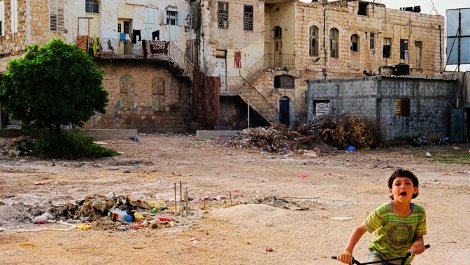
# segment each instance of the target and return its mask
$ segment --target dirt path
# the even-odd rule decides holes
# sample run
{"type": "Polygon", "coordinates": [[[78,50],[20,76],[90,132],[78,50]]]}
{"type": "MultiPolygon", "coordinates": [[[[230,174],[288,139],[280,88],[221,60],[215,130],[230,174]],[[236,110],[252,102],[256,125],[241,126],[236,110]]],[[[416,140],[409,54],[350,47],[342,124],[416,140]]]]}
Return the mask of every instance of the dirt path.
{"type": "MultiPolygon", "coordinates": [[[[137,143],[125,140],[108,140],[106,145],[122,153],[119,157],[94,161],[45,161],[0,154],[0,205],[0,243],[0,261],[4,264],[120,264],[128,263],[159,264],[340,264],[328,258],[342,251],[352,230],[377,206],[388,201],[386,180],[396,167],[411,169],[421,179],[420,194],[415,203],[425,206],[428,216],[428,235],[425,239],[433,247],[417,258],[415,264],[468,264],[470,259],[470,163],[461,165],[436,163],[425,156],[426,152],[435,153],[452,149],[453,146],[425,148],[397,148],[366,152],[344,153],[313,158],[294,155],[285,156],[224,147],[182,136],[140,136],[137,143]],[[91,229],[87,231],[76,229],[64,231],[13,232],[12,229],[69,228],[59,224],[31,225],[31,214],[50,205],[58,205],[82,199],[91,194],[107,194],[112,191],[116,194],[140,192],[168,200],[174,197],[173,184],[180,181],[188,187],[193,215],[182,218],[172,227],[157,229],[147,228],[126,231],[91,229]],[[220,195],[227,199],[204,202],[198,199],[220,195]]],[[[363,260],[367,254],[367,242],[372,236],[366,235],[355,250],[355,255],[363,260]]],[[[470,150],[470,145],[458,145],[460,149],[470,150]]]]}

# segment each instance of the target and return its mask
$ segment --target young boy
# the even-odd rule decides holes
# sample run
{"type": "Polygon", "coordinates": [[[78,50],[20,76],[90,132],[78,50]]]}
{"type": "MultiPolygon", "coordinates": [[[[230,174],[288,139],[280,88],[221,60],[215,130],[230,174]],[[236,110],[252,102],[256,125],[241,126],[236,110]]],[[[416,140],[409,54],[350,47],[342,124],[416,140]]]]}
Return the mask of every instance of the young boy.
{"type": "MultiPolygon", "coordinates": [[[[356,228],[350,237],[345,250],[337,259],[343,263],[351,265],[352,259],[352,253],[355,246],[366,231],[371,233],[374,232],[374,237],[369,246],[370,251],[368,261],[381,261],[392,258],[403,257],[410,250],[415,254],[420,254],[425,251],[424,242],[424,236],[426,233],[426,216],[424,208],[418,205],[411,203],[411,200],[417,197],[419,193],[419,182],[417,177],[410,171],[401,169],[397,169],[391,176],[388,181],[391,202],[382,205],[375,209],[360,226],[356,228]]],[[[392,264],[400,264],[400,260],[395,263],[382,263],[383,265],[392,264]]],[[[405,264],[410,264],[412,257],[405,264]]]]}

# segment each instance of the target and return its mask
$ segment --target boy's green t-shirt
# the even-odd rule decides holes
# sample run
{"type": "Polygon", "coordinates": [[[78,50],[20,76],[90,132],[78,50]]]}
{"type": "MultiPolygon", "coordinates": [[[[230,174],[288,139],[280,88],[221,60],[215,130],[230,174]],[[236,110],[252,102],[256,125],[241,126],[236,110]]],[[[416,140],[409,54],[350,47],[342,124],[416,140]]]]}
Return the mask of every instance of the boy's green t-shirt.
{"type": "MultiPolygon", "coordinates": [[[[418,205],[412,204],[411,206],[413,210],[411,214],[405,217],[397,215],[394,211],[391,203],[387,203],[380,206],[370,213],[366,220],[364,221],[363,226],[369,233],[374,233],[374,237],[369,245],[369,249],[377,252],[385,258],[387,259],[405,256],[417,237],[423,236],[427,233],[426,228],[426,214],[424,208],[418,205]]],[[[389,264],[400,264],[400,260],[395,263],[391,262],[389,264]]],[[[410,263],[413,257],[411,257],[406,264],[410,263]]]]}

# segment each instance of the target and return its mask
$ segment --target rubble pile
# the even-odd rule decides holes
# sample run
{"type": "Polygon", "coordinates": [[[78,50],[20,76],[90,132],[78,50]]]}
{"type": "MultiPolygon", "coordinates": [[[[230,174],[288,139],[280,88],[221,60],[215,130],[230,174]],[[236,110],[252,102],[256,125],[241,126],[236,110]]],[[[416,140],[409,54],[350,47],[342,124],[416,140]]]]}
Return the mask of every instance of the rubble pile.
{"type": "Polygon", "coordinates": [[[226,141],[224,145],[236,147],[242,149],[257,149],[264,152],[286,154],[290,152],[303,153],[307,150],[322,150],[317,154],[330,152],[333,151],[324,144],[318,134],[319,126],[314,123],[306,124],[299,128],[299,130],[293,130],[288,128],[284,125],[278,124],[271,127],[260,127],[242,130],[242,133],[226,141]]]}

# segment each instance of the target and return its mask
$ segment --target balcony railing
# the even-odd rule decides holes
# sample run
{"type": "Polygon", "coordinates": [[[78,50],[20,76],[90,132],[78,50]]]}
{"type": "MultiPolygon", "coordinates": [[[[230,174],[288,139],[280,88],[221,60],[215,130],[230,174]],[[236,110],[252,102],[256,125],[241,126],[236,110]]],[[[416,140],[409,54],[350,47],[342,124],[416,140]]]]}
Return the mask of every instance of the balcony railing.
{"type": "Polygon", "coordinates": [[[295,67],[295,55],[293,54],[288,54],[270,53],[266,53],[265,56],[265,60],[264,64],[265,68],[286,68],[291,69],[295,67]]]}

